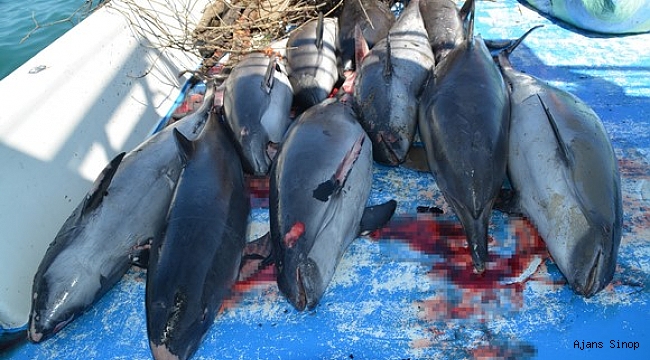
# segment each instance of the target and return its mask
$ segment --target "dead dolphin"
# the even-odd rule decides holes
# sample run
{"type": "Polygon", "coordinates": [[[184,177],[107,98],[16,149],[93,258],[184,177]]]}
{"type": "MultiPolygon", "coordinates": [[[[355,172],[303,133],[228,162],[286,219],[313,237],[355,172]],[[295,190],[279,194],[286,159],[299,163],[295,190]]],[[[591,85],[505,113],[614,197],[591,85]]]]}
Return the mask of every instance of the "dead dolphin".
{"type": "Polygon", "coordinates": [[[621,35],[650,32],[650,0],[522,0],[521,2],[550,17],[563,21],[578,28],[597,33],[621,35]]]}
{"type": "Polygon", "coordinates": [[[204,129],[195,141],[190,141],[177,130],[175,136],[184,166],[167,215],[167,226],[152,242],[146,285],[146,307],[147,329],[151,350],[155,359],[187,359],[196,351],[238,275],[242,256],[246,241],[246,230],[250,205],[242,168],[234,144],[216,113],[212,112],[204,129]]]}
{"type": "Polygon", "coordinates": [[[345,0],[340,14],[338,18],[338,25],[339,29],[338,38],[338,48],[342,72],[355,70],[355,27],[358,25],[363,35],[370,49],[378,42],[387,36],[389,30],[395,21],[395,17],[386,3],[379,0],[345,0]]]}
{"type": "Polygon", "coordinates": [[[28,328],[29,341],[39,342],[51,336],[87,309],[114,285],[124,274],[141,247],[145,247],[165,223],[165,216],[182,167],[172,136],[173,129],[179,129],[192,137],[196,136],[205,123],[214,98],[213,94],[207,93],[203,105],[194,113],[178,121],[152,136],[126,155],[122,153],[115,157],[97,178],[92,188],[66,221],[47,250],[40,264],[33,283],[32,302],[28,328]]]}
{"type": "Polygon", "coordinates": [[[488,226],[493,205],[506,176],[506,163],[508,146],[509,102],[507,90],[503,78],[481,38],[472,36],[474,11],[472,7],[469,21],[468,38],[460,45],[452,50],[436,67],[420,98],[419,125],[420,136],[425,146],[429,166],[443,195],[455,212],[463,226],[476,272],[480,273],[484,271],[488,254],[487,245],[488,226]]]}
{"type": "Polygon", "coordinates": [[[429,44],[419,8],[419,0],[412,0],[393,26],[386,38],[377,43],[363,59],[357,72],[354,87],[354,95],[359,115],[360,122],[373,143],[373,156],[375,161],[389,165],[397,165],[403,162],[414,138],[417,126],[418,97],[422,87],[434,65],[434,56],[429,44]]]}
{"type": "Polygon", "coordinates": [[[575,96],[536,78],[513,69],[508,57],[526,35],[497,56],[503,75],[510,87],[512,107],[508,159],[508,175],[515,195],[510,202],[511,211],[522,213],[534,223],[545,242],[552,257],[574,291],[587,297],[594,295],[611,281],[615,270],[618,250],[621,239],[622,215],[622,202],[620,176],[614,151],[601,121],[595,112],[585,103],[575,96]]]}
{"type": "Polygon", "coordinates": [[[371,142],[357,121],[355,114],[348,100],[341,102],[335,99],[328,99],[304,112],[289,130],[270,172],[270,228],[279,289],[298,310],[316,307],[332,277],[341,258],[348,246],[362,231],[377,228],[389,220],[395,208],[394,201],[372,208],[366,208],[372,180],[371,142]]]}
{"type": "Polygon", "coordinates": [[[466,0],[460,11],[453,0],[427,0],[425,1],[420,1],[420,8],[431,47],[435,56],[436,63],[438,63],[453,49],[463,43],[466,37],[465,24],[471,8],[475,0],[466,0]]]}
{"type": "Polygon", "coordinates": [[[318,19],[310,20],[299,28],[291,32],[287,44],[287,65],[289,73],[289,79],[293,87],[297,105],[304,110],[324,100],[331,92],[338,79],[338,73],[336,55],[336,46],[338,26],[336,19],[326,18],[320,13],[318,19]]]}
{"type": "Polygon", "coordinates": [[[231,129],[237,145],[245,171],[256,176],[263,176],[267,174],[275,152],[291,121],[290,114],[291,105],[293,100],[293,91],[287,76],[283,61],[274,55],[270,57],[260,52],[255,52],[245,56],[234,68],[224,83],[224,101],[223,108],[228,125],[231,129]]]}

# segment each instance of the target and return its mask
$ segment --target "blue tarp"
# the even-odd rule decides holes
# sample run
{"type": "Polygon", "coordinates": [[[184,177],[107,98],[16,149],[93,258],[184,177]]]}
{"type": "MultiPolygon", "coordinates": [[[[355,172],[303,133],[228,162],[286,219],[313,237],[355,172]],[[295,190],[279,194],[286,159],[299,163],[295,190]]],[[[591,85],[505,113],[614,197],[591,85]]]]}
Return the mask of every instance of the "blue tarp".
{"type": "MultiPolygon", "coordinates": [[[[645,358],[650,352],[650,294],[647,287],[650,277],[650,139],[650,34],[610,38],[586,35],[555,24],[513,0],[496,1],[481,1],[477,4],[476,33],[487,39],[514,39],[536,24],[547,25],[529,36],[510,58],[515,67],[575,94],[591,105],[604,122],[619,160],[623,190],[624,224],[617,269],[612,284],[589,300],[572,292],[547,254],[535,232],[525,221],[494,212],[490,228],[491,262],[484,277],[473,276],[459,223],[442,197],[430,174],[402,168],[375,167],[371,204],[394,198],[398,201],[397,222],[375,236],[357,239],[349,248],[320,304],[313,311],[297,312],[281,295],[268,270],[252,281],[238,284],[235,296],[218,316],[194,359],[364,359],[563,358],[578,359],[645,358]],[[445,210],[445,215],[416,217],[416,206],[438,206],[445,210]],[[524,283],[510,283],[528,270],[536,270],[524,283]]],[[[24,344],[3,355],[11,359],[146,359],[151,357],[147,339],[144,306],[145,271],[133,267],[122,281],[91,309],[43,344],[24,344]]],[[[251,216],[253,239],[268,229],[268,212],[263,189],[251,216]]]]}

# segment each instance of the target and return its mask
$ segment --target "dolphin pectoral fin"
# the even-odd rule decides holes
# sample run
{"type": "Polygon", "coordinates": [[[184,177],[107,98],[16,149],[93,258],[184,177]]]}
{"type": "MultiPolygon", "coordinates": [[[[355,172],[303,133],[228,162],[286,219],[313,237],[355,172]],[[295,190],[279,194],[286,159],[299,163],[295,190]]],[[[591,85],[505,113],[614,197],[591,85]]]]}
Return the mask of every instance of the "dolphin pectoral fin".
{"type": "Polygon", "coordinates": [[[328,201],[331,196],[337,193],[342,189],[353,166],[360,154],[366,136],[364,132],[359,137],[352,146],[339,165],[334,175],[329,179],[318,185],[318,186],[313,192],[313,197],[318,200],[325,202],[328,201]]]}
{"type": "Polygon", "coordinates": [[[270,234],[268,233],[259,238],[247,243],[243,251],[242,256],[239,273],[237,281],[243,281],[249,279],[266,266],[274,262],[271,243],[270,234]]]}
{"type": "Polygon", "coordinates": [[[119,166],[126,153],[122,152],[115,157],[102,171],[94,183],[92,188],[85,197],[81,214],[84,215],[97,208],[102,201],[104,196],[108,194],[108,189],[119,166]]]}
{"type": "Polygon", "coordinates": [[[561,159],[567,167],[572,168],[574,163],[572,154],[570,149],[567,144],[562,137],[557,124],[550,110],[546,105],[539,94],[537,94],[539,101],[547,116],[547,118],[552,129],[558,145],[559,153],[561,159]]]}
{"type": "Polygon", "coordinates": [[[429,165],[427,160],[426,151],[423,146],[412,146],[409,150],[406,155],[404,163],[401,165],[408,169],[415,170],[421,172],[430,172],[429,165]]]}
{"type": "Polygon", "coordinates": [[[179,154],[184,164],[186,164],[191,157],[194,151],[194,144],[186,137],[179,131],[175,127],[173,131],[179,153],[179,154]]]}
{"type": "Polygon", "coordinates": [[[362,216],[360,223],[360,235],[365,235],[384,226],[390,219],[394,213],[397,204],[395,200],[390,200],[387,202],[382,204],[366,207],[362,216]]]}

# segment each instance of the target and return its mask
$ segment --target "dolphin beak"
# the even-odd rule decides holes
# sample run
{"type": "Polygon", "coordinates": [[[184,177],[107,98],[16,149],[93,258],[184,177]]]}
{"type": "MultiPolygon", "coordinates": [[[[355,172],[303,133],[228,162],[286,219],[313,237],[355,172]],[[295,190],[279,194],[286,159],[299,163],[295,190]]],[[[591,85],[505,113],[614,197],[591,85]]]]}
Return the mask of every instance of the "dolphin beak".
{"type": "Polygon", "coordinates": [[[594,259],[594,260],[585,280],[584,284],[579,284],[576,290],[580,293],[584,294],[588,299],[595,294],[600,290],[602,282],[599,280],[602,276],[603,263],[604,257],[603,259],[602,249],[599,249],[594,259]]]}
{"type": "Polygon", "coordinates": [[[302,311],[306,308],[307,302],[307,295],[301,274],[300,267],[299,265],[296,269],[296,282],[298,290],[296,295],[297,295],[294,299],[293,304],[297,310],[302,311]]]}
{"type": "Polygon", "coordinates": [[[401,163],[404,157],[400,157],[396,152],[396,151],[393,147],[395,144],[394,140],[393,142],[389,141],[389,137],[384,137],[382,133],[378,135],[379,139],[379,142],[383,143],[387,151],[387,156],[389,157],[390,163],[397,165],[397,164],[401,163]]]}
{"type": "Polygon", "coordinates": [[[152,342],[150,342],[150,346],[154,360],[179,360],[179,356],[172,354],[169,350],[165,345],[156,345],[152,342]]]}

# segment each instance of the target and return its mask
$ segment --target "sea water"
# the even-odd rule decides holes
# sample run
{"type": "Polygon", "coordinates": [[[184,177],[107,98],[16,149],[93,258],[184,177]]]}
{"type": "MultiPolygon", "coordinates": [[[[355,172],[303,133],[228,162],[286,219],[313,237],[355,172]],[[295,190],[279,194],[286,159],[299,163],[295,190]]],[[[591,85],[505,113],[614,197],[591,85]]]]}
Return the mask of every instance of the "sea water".
{"type": "Polygon", "coordinates": [[[102,1],[96,0],[0,0],[0,79],[5,77],[82,20],[102,1]]]}

